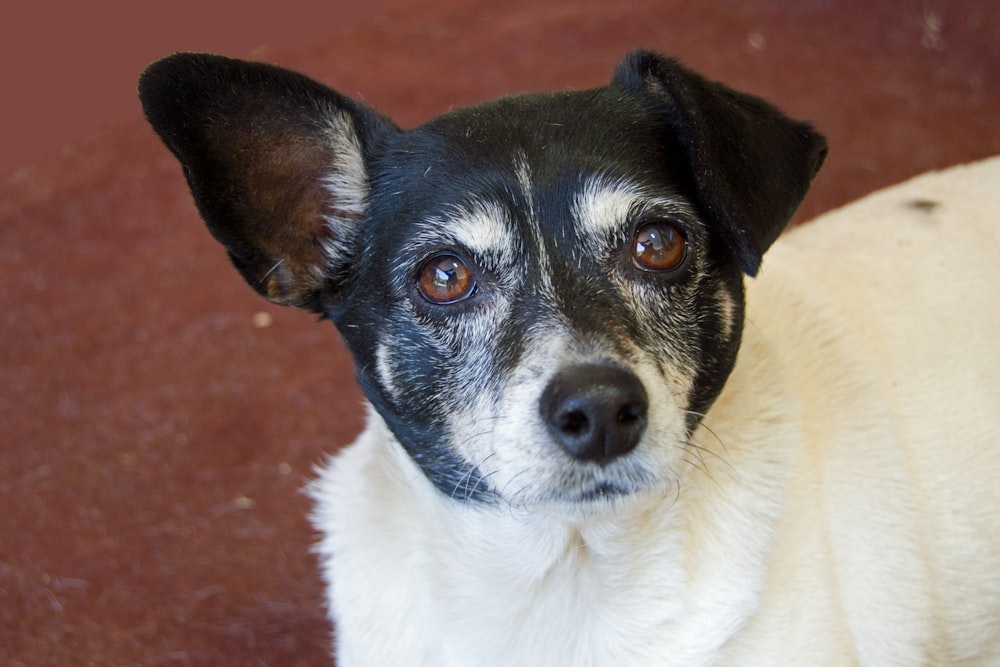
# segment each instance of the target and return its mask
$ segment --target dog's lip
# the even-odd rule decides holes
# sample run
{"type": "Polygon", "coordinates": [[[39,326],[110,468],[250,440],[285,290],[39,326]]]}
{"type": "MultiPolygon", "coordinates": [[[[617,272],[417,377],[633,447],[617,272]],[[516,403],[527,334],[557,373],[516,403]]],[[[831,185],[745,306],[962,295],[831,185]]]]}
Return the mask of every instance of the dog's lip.
{"type": "Polygon", "coordinates": [[[580,464],[548,481],[547,488],[532,491],[505,498],[510,502],[519,505],[552,505],[566,507],[577,507],[598,506],[646,494],[670,485],[664,482],[656,472],[627,457],[623,457],[606,466],[599,466],[595,464],[580,464]]]}
{"type": "Polygon", "coordinates": [[[577,497],[579,502],[589,502],[600,501],[623,496],[630,495],[633,491],[611,482],[600,482],[589,488],[582,490],[577,497]]]}
{"type": "Polygon", "coordinates": [[[558,491],[554,491],[538,496],[534,500],[526,499],[521,499],[521,503],[532,504],[539,503],[543,505],[553,503],[559,506],[583,506],[602,503],[630,496],[637,492],[637,489],[611,482],[604,481],[572,489],[565,489],[558,491]]]}
{"type": "Polygon", "coordinates": [[[651,471],[633,461],[619,460],[606,467],[594,467],[589,470],[589,474],[582,474],[570,483],[562,484],[560,489],[554,492],[552,500],[574,504],[599,504],[610,501],[636,496],[659,487],[659,478],[651,471]]]}

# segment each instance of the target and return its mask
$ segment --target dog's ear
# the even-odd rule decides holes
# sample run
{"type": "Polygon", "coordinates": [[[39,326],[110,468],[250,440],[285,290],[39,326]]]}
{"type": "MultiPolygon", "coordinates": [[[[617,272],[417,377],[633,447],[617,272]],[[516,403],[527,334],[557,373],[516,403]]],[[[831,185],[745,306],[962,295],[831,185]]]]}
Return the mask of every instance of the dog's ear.
{"type": "Polygon", "coordinates": [[[750,276],[757,274],[763,254],[785,227],[804,196],[827,154],[826,140],[806,123],[794,121],[760,98],[738,92],[688,70],[675,61],[650,52],[638,51],[627,57],[615,71],[614,85],[640,94],[652,100],[678,142],[690,171],[695,197],[704,215],[717,224],[731,246],[743,271],[750,276]]]}
{"type": "Polygon", "coordinates": [[[272,301],[320,312],[324,297],[334,293],[345,274],[368,204],[369,190],[368,161],[379,136],[397,130],[391,122],[358,103],[302,75],[272,66],[201,54],[174,54],[149,66],[139,79],[139,95],[147,118],[162,140],[181,162],[195,202],[210,231],[226,248],[232,261],[250,285],[272,301]]]}

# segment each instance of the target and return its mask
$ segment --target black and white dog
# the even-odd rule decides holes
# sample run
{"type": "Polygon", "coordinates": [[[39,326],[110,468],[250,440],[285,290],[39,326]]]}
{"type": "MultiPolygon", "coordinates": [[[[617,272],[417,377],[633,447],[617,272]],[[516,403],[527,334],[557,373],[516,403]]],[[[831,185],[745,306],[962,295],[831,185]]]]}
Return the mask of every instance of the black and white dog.
{"type": "Polygon", "coordinates": [[[827,153],[823,137],[761,100],[711,82],[664,57],[639,51],[620,64],[609,86],[580,92],[521,95],[454,111],[407,132],[353,100],[289,70],[206,55],[177,54],[154,64],[143,74],[139,91],[148,119],[182,164],[200,213],[247,282],[267,298],[331,318],[353,353],[358,377],[372,408],[365,433],[327,466],[311,487],[340,665],[371,667],[765,665],[998,665],[1000,655],[1000,159],[926,176],[854,204],[784,238],[769,253],[765,272],[744,287],[800,202],[827,153]]]}

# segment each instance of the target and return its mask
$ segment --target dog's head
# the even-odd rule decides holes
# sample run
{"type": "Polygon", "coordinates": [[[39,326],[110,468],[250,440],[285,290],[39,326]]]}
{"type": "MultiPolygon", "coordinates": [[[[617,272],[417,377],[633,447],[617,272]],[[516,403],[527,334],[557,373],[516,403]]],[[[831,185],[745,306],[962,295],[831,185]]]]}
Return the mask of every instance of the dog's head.
{"type": "Polygon", "coordinates": [[[151,65],[139,83],[147,118],[181,162],[201,215],[247,281],[268,299],[323,314],[334,321],[353,353],[362,389],[400,443],[443,494],[470,501],[577,503],[667,487],[676,479],[693,429],[720,392],[735,361],[743,323],[743,274],[756,274],[763,253],[786,225],[825,157],[825,141],[807,125],[790,120],[765,102],[711,82],[658,55],[639,51],[622,62],[608,87],[578,92],[515,96],[449,113],[407,132],[365,106],[300,75],[270,66],[194,54],[177,54],[151,65]]]}

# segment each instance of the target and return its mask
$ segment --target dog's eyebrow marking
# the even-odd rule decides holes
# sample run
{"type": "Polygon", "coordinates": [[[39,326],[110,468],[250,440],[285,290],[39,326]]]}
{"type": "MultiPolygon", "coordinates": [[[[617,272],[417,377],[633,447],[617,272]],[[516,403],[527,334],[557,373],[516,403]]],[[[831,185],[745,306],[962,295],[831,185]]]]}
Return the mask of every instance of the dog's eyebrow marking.
{"type": "Polygon", "coordinates": [[[571,212],[577,224],[580,239],[593,253],[602,254],[607,252],[610,245],[616,242],[632,220],[646,210],[657,209],[686,218],[693,216],[692,208],[680,197],[654,196],[637,184],[606,176],[598,176],[587,181],[576,195],[571,212]]]}
{"type": "Polygon", "coordinates": [[[414,251],[430,246],[453,247],[470,251],[478,261],[485,262],[487,268],[494,270],[508,269],[515,266],[521,251],[510,216],[505,207],[497,202],[483,199],[450,207],[443,215],[428,218],[421,223],[421,230],[408,242],[409,250],[414,251]]]}
{"type": "Polygon", "coordinates": [[[472,251],[479,257],[490,260],[496,264],[493,268],[509,267],[516,262],[518,246],[509,216],[503,207],[495,202],[487,201],[480,201],[470,208],[462,211],[457,215],[450,217],[446,224],[450,227],[447,233],[452,236],[455,243],[472,251]]]}
{"type": "Polygon", "coordinates": [[[534,222],[536,218],[536,211],[534,193],[531,172],[526,156],[520,152],[515,161],[515,170],[518,183],[527,204],[527,214],[530,221],[534,222]]]}
{"type": "Polygon", "coordinates": [[[572,213],[585,237],[604,237],[609,233],[616,232],[625,224],[636,205],[644,199],[639,188],[626,182],[613,180],[608,178],[590,179],[577,194],[573,204],[572,213]]]}

